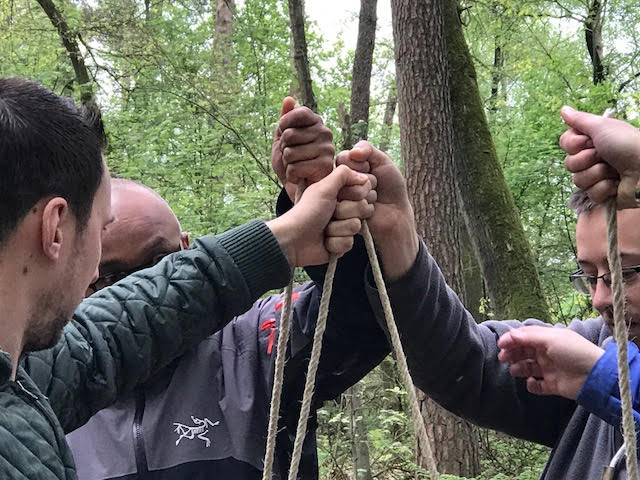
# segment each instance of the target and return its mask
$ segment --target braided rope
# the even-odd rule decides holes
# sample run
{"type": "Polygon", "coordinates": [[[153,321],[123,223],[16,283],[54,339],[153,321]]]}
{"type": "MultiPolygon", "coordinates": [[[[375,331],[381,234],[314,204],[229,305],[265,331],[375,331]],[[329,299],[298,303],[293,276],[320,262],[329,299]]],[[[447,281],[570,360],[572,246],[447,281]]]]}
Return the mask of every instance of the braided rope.
{"type": "Polygon", "coordinates": [[[614,328],[614,337],[618,347],[617,353],[619,376],[619,385],[622,408],[622,424],[623,436],[626,447],[626,469],[629,480],[638,480],[638,466],[636,444],[635,424],[632,411],[632,403],[630,387],[627,341],[627,333],[624,310],[624,297],[621,262],[617,244],[618,240],[616,198],[611,198],[606,205],[608,248],[607,254],[612,279],[614,328]]]}
{"type": "MultiPolygon", "coordinates": [[[[420,444],[425,448],[428,469],[432,480],[439,478],[433,451],[420,410],[419,404],[391,307],[385,284],[375,250],[373,240],[366,221],[363,221],[362,232],[377,288],[379,293],[394,352],[408,393],[413,425],[420,444]]],[[[296,480],[309,418],[314,391],[317,371],[320,361],[323,337],[327,321],[330,301],[337,264],[337,255],[331,255],[326,273],[313,342],[305,383],[289,472],[288,480],[296,480]]],[[[271,480],[275,449],[280,402],[284,372],[284,361],[289,333],[292,288],[290,284],[285,291],[285,298],[277,347],[276,361],[270,411],[267,443],[262,480],[271,480]]],[[[295,202],[303,189],[299,186],[295,202]]]]}
{"type": "Polygon", "coordinates": [[[330,258],[324,281],[322,294],[313,342],[312,351],[307,371],[303,396],[300,414],[298,421],[288,480],[296,480],[300,461],[302,453],[302,447],[306,434],[308,418],[310,413],[311,406],[315,385],[316,375],[320,360],[323,336],[326,326],[328,315],[330,301],[337,262],[337,256],[333,253],[330,258]]]}
{"type": "MultiPolygon", "coordinates": [[[[286,357],[286,352],[289,336],[291,320],[292,302],[292,296],[294,277],[294,271],[292,271],[290,282],[286,287],[283,294],[284,298],[283,309],[281,314],[276,353],[273,384],[270,407],[267,439],[262,480],[271,480],[272,475],[278,429],[279,416],[284,375],[284,369],[286,357]]],[[[294,203],[298,203],[306,186],[306,182],[302,179],[298,184],[294,203]]]]}
{"type": "Polygon", "coordinates": [[[435,480],[439,478],[436,462],[430,440],[427,435],[426,427],[420,411],[420,407],[411,375],[408,368],[406,356],[403,349],[400,337],[394,318],[390,302],[376,253],[374,243],[366,221],[363,221],[362,233],[365,243],[376,286],[378,290],[393,348],[403,381],[407,390],[415,433],[426,452],[427,466],[431,476],[431,480],[435,480]]]}

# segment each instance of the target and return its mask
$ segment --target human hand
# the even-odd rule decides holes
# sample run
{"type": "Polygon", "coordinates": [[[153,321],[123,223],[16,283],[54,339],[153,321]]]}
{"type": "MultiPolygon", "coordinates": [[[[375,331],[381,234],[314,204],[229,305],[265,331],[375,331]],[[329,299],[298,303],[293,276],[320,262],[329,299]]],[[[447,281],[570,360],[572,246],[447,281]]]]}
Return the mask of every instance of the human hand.
{"type": "Polygon", "coordinates": [[[502,335],[498,341],[499,352],[498,357],[499,361],[510,363],[509,370],[513,376],[526,378],[526,385],[529,392],[540,395],[559,395],[569,399],[575,399],[591,370],[604,351],[599,347],[578,334],[568,329],[537,326],[527,326],[513,329],[502,335]]]}
{"type": "Polygon", "coordinates": [[[419,246],[413,211],[409,199],[405,180],[400,172],[387,155],[374,147],[366,141],[360,141],[349,151],[340,152],[335,162],[339,165],[346,165],[359,172],[368,173],[377,179],[375,211],[367,221],[381,258],[383,269],[388,280],[392,281],[400,277],[413,265],[419,246]]]}
{"type": "Polygon", "coordinates": [[[274,140],[272,146],[272,167],[286,190],[293,203],[298,182],[304,179],[308,183],[316,182],[327,176],[332,171],[335,151],[332,141],[332,133],[323,123],[322,118],[305,106],[296,107],[296,101],[291,97],[286,97],[283,101],[279,121],[274,134],[274,140]]]}
{"type": "Polygon", "coordinates": [[[568,153],[565,162],[566,168],[573,173],[574,184],[587,192],[592,201],[600,203],[612,196],[617,196],[618,208],[632,208],[637,206],[635,196],[636,186],[640,177],[640,131],[626,122],[614,119],[577,111],[569,107],[563,107],[561,113],[564,120],[571,128],[560,137],[560,147],[568,153]]]}
{"type": "Polygon", "coordinates": [[[367,175],[356,172],[344,166],[340,166],[329,175],[320,181],[309,186],[304,192],[297,204],[285,214],[267,223],[280,244],[291,266],[319,265],[327,262],[331,254],[342,255],[351,249],[353,244],[353,236],[361,230],[361,219],[369,218],[373,213],[374,207],[367,199],[371,197],[371,191],[374,186],[367,175]]]}

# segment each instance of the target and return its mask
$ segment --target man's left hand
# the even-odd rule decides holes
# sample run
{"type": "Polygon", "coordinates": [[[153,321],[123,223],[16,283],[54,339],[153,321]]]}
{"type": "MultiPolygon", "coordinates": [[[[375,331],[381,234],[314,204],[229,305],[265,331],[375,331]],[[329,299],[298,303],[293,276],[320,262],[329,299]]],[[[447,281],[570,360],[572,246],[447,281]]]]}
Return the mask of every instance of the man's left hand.
{"type": "Polygon", "coordinates": [[[298,182],[303,179],[308,183],[314,183],[326,177],[333,169],[335,150],[331,130],[324,125],[321,117],[305,106],[296,106],[295,100],[287,96],[283,101],[279,121],[275,131],[272,149],[272,167],[285,188],[292,201],[294,200],[298,182]]]}

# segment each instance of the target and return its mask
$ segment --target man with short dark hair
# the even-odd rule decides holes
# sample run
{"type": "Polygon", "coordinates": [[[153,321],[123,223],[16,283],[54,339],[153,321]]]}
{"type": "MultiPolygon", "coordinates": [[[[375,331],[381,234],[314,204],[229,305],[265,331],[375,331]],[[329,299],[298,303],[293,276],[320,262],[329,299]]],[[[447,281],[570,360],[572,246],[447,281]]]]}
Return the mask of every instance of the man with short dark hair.
{"type": "Polygon", "coordinates": [[[67,323],[90,283],[97,280],[102,231],[112,221],[109,172],[102,162],[99,139],[76,106],[35,83],[19,79],[0,79],[0,267],[0,477],[10,479],[76,479],[74,463],[63,433],[82,425],[91,415],[133,389],[243,311],[267,290],[283,286],[289,280],[292,266],[324,263],[331,253],[344,254],[360,227],[359,218],[369,216],[369,208],[355,208],[346,213],[345,221],[331,221],[344,191],[364,199],[371,188],[366,176],[341,167],[306,190],[299,203],[287,213],[269,222],[254,221],[220,235],[203,237],[189,250],[166,258],[144,274],[135,274],[86,300],[67,323]],[[30,354],[21,367],[22,354],[54,345],[52,349],[30,354]]]}

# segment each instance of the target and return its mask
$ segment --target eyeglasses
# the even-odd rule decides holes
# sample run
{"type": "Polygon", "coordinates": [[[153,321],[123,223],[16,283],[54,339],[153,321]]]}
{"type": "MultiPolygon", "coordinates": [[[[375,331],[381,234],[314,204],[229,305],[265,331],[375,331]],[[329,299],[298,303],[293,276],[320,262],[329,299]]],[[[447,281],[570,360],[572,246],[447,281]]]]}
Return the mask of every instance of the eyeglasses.
{"type": "Polygon", "coordinates": [[[170,254],[184,249],[181,241],[178,247],[174,252],[168,252],[162,255],[155,256],[152,261],[142,265],[137,266],[128,270],[110,273],[99,277],[97,280],[89,285],[87,295],[91,295],[102,289],[112,285],[130,275],[141,270],[152,267],[159,263],[163,258],[170,254]]]}
{"type": "MultiPolygon", "coordinates": [[[[579,292],[590,296],[595,289],[598,281],[601,278],[608,289],[611,285],[611,273],[609,272],[597,276],[584,274],[584,270],[580,269],[570,275],[569,279],[574,288],[579,292]]],[[[640,269],[640,265],[633,266],[622,268],[622,277],[623,283],[628,284],[632,283],[639,278],[640,269]]]]}

